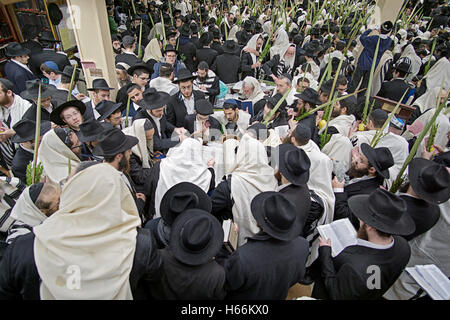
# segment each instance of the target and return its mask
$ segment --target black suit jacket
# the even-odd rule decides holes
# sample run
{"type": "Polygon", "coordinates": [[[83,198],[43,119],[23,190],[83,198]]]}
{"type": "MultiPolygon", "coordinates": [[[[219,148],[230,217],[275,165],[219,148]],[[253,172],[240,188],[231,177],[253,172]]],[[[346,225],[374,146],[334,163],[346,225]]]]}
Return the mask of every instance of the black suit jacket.
{"type": "Polygon", "coordinates": [[[115,64],[121,62],[125,63],[131,67],[132,66],[139,63],[143,63],[143,61],[136,56],[131,54],[124,53],[117,55],[115,58],[115,64]]]}
{"type": "Polygon", "coordinates": [[[394,240],[393,247],[386,249],[376,249],[358,245],[349,246],[333,259],[331,255],[331,247],[325,246],[319,248],[319,257],[313,264],[314,271],[321,270],[314,275],[315,281],[312,296],[317,299],[348,300],[368,300],[381,299],[382,295],[390,288],[404,270],[410,258],[411,251],[409,245],[406,240],[398,236],[393,236],[394,240]],[[368,284],[375,286],[369,289],[368,284]],[[377,275],[379,281],[376,281],[377,275]]]}
{"type": "MultiPolygon", "coordinates": [[[[171,96],[167,104],[166,111],[166,115],[167,121],[176,127],[182,127],[184,123],[184,120],[187,114],[187,110],[183,100],[182,100],[180,91],[174,95],[171,96]]],[[[193,90],[194,102],[195,102],[201,99],[205,99],[205,96],[203,92],[195,90],[193,90]]]]}
{"type": "MultiPolygon", "coordinates": [[[[292,185],[292,184],[285,187],[278,192],[282,193],[285,196],[294,204],[297,211],[298,216],[303,226],[305,226],[310,210],[311,205],[311,201],[309,189],[306,185],[300,186],[292,185]]],[[[299,236],[303,236],[303,229],[299,236]]]]}
{"type": "Polygon", "coordinates": [[[176,140],[171,139],[173,132],[175,128],[171,123],[167,121],[166,116],[164,116],[160,119],[161,135],[156,128],[157,128],[155,121],[151,117],[147,112],[145,108],[138,111],[133,119],[133,121],[137,119],[148,119],[152,124],[155,129],[155,131],[153,139],[154,143],[153,147],[155,152],[159,151],[165,154],[169,148],[173,147],[179,143],[179,138],[174,139],[176,140]]]}
{"type": "Polygon", "coordinates": [[[218,55],[217,51],[213,49],[209,48],[202,48],[196,50],[196,63],[197,67],[198,65],[201,61],[203,61],[207,62],[209,67],[211,67],[213,64],[215,60],[218,55]]]}
{"type": "Polygon", "coordinates": [[[410,89],[410,87],[404,80],[400,79],[396,79],[389,81],[385,81],[383,82],[379,91],[377,95],[394,101],[399,101],[402,97],[405,92],[406,91],[410,89]]]}
{"type": "Polygon", "coordinates": [[[240,63],[240,57],[236,55],[228,53],[225,53],[216,57],[214,64],[209,68],[214,71],[221,81],[225,83],[225,84],[234,83],[239,81],[240,63]]]}
{"type": "Polygon", "coordinates": [[[220,55],[224,53],[222,45],[218,42],[215,41],[211,44],[210,48],[215,50],[216,52],[217,50],[218,55],[220,55]]]}
{"type": "Polygon", "coordinates": [[[27,166],[33,159],[33,153],[31,153],[25,150],[19,145],[13,159],[12,164],[12,172],[15,177],[19,178],[19,179],[22,183],[26,184],[26,172],[27,166]]]}
{"type": "Polygon", "coordinates": [[[240,63],[241,71],[242,71],[241,78],[242,79],[243,79],[248,76],[254,77],[258,80],[260,72],[260,68],[253,69],[250,67],[254,64],[253,61],[251,54],[247,52],[242,52],[240,63]]]}
{"type": "Polygon", "coordinates": [[[191,71],[191,72],[195,72],[196,63],[195,62],[197,47],[193,42],[189,40],[189,41],[181,45],[179,45],[179,56],[181,61],[181,56],[182,54],[185,58],[183,61],[187,69],[191,71]]]}
{"type": "MultiPolygon", "coordinates": [[[[211,141],[215,141],[219,138],[220,140],[221,134],[219,135],[221,128],[220,122],[218,120],[211,116],[210,115],[208,120],[210,124],[210,139],[211,141]],[[217,133],[215,134],[213,136],[213,133],[217,133]]],[[[183,127],[187,130],[192,134],[195,130],[194,128],[195,126],[196,117],[195,113],[190,115],[186,115],[183,127]]]]}
{"type": "Polygon", "coordinates": [[[13,90],[14,93],[20,95],[20,93],[26,90],[26,81],[37,79],[36,75],[30,72],[16,63],[12,61],[8,61],[4,66],[4,70],[6,78],[11,81],[14,85],[13,90]]]}
{"type": "Polygon", "coordinates": [[[70,62],[68,58],[64,54],[58,53],[51,49],[43,49],[42,51],[31,56],[29,64],[30,64],[30,68],[33,73],[37,75],[42,75],[40,68],[41,64],[47,61],[54,61],[58,66],[58,71],[63,71],[65,66],[70,66],[70,62]]]}

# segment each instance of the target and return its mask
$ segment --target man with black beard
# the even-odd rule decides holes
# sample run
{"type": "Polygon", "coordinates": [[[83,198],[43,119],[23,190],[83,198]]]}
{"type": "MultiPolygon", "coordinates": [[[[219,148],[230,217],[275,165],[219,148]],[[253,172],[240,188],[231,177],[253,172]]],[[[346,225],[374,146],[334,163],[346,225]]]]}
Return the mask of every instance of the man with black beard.
{"type": "Polygon", "coordinates": [[[335,203],[334,220],[349,218],[357,230],[359,227],[359,223],[355,216],[349,211],[347,200],[354,195],[368,194],[383,185],[384,179],[389,179],[389,168],[394,165],[394,159],[389,149],[385,147],[373,148],[364,142],[361,146],[361,154],[352,153],[352,161],[350,169],[347,173],[350,178],[349,182],[339,181],[337,177],[334,177],[332,184],[336,199],[335,203]]]}

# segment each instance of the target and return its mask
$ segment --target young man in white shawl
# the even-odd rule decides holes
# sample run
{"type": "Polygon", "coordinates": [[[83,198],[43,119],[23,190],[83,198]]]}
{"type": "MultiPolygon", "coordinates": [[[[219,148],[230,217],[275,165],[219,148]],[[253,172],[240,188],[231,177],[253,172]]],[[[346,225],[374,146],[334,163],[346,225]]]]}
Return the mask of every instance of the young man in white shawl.
{"type": "Polygon", "coordinates": [[[235,135],[239,137],[243,135],[247,129],[250,123],[251,115],[240,109],[235,99],[227,99],[223,105],[223,111],[216,111],[212,116],[217,119],[220,123],[224,132],[230,134],[235,135]]]}

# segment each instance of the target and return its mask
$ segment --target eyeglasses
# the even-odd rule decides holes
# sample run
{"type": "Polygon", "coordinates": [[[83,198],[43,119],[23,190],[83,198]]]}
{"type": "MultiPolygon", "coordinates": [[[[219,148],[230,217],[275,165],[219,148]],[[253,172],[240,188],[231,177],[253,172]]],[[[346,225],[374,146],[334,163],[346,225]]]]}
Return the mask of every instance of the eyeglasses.
{"type": "Polygon", "coordinates": [[[76,111],[75,110],[72,114],[66,115],[64,117],[65,120],[71,120],[71,119],[76,117],[81,114],[80,112],[76,111]]]}
{"type": "Polygon", "coordinates": [[[151,79],[148,77],[144,77],[146,78],[141,77],[137,77],[143,81],[147,81],[147,82],[151,79]]]}

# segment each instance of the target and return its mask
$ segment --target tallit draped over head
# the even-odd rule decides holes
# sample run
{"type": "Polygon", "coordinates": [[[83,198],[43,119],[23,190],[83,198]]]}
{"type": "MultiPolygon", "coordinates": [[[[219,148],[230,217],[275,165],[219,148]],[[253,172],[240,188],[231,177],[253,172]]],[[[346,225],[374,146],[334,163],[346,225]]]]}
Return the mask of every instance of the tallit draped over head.
{"type": "Polygon", "coordinates": [[[108,164],[99,164],[82,171],[74,176],[63,186],[59,210],[50,217],[42,224],[34,228],[35,237],[34,248],[34,254],[37,268],[39,275],[42,280],[40,291],[41,299],[81,299],[86,300],[103,299],[107,300],[116,299],[132,299],[129,277],[132,267],[136,245],[137,228],[140,224],[140,220],[134,200],[128,188],[117,170],[108,164]]]}
{"type": "Polygon", "coordinates": [[[207,193],[210,187],[212,175],[206,165],[206,161],[210,159],[203,159],[202,145],[200,141],[192,138],[188,138],[175,147],[171,148],[167,154],[167,157],[161,160],[160,167],[160,173],[155,195],[155,217],[160,217],[160,203],[165,193],[173,186],[181,182],[190,182],[196,185],[207,193]]]}
{"type": "Polygon", "coordinates": [[[239,144],[235,160],[235,166],[231,171],[231,195],[234,202],[232,210],[234,222],[238,225],[239,230],[238,241],[239,247],[246,242],[246,238],[257,234],[260,230],[251,212],[251,202],[253,198],[261,192],[270,191],[275,191],[277,187],[277,182],[274,176],[274,171],[272,167],[268,165],[268,160],[266,151],[262,143],[246,134],[242,138],[239,144]]]}
{"type": "Polygon", "coordinates": [[[442,57],[433,65],[423,79],[426,79],[427,88],[432,88],[436,87],[440,88],[442,85],[442,81],[444,78],[444,87],[446,90],[450,90],[450,61],[446,57],[442,57]]]}
{"type": "Polygon", "coordinates": [[[291,71],[294,67],[295,59],[295,54],[292,56],[288,58],[285,57],[285,55],[287,51],[290,47],[296,47],[296,45],[292,43],[289,43],[281,50],[280,55],[280,61],[283,60],[285,66],[290,68],[291,71]]]}
{"type": "Polygon", "coordinates": [[[126,135],[130,135],[138,138],[140,142],[131,149],[133,154],[134,154],[141,160],[143,168],[150,168],[149,157],[149,151],[147,147],[146,131],[145,130],[144,125],[147,119],[138,119],[133,122],[131,126],[126,128],[122,130],[126,135]]]}
{"type": "Polygon", "coordinates": [[[252,93],[247,99],[248,100],[252,101],[253,106],[254,105],[259,101],[264,98],[265,95],[258,80],[255,78],[250,76],[246,76],[248,77],[244,78],[242,86],[247,85],[253,86],[254,89],[252,93]]]}
{"type": "Polygon", "coordinates": [[[151,59],[155,59],[158,63],[161,59],[162,55],[159,43],[157,39],[153,38],[148,44],[145,49],[144,54],[143,61],[146,62],[151,59]]]}
{"type": "Polygon", "coordinates": [[[72,166],[80,163],[80,160],[57,135],[53,129],[44,135],[40,144],[38,151],[38,163],[41,162],[43,166],[43,174],[51,180],[56,183],[66,178],[69,174],[69,158],[72,166]]]}
{"type": "Polygon", "coordinates": [[[238,42],[238,38],[237,40],[236,34],[239,30],[239,26],[238,25],[234,25],[230,30],[228,36],[228,40],[232,40],[236,42],[237,44],[238,42]]]}
{"type": "MultiPolygon", "coordinates": [[[[261,34],[259,33],[254,35],[253,35],[245,47],[244,47],[242,52],[244,52],[245,49],[250,48],[256,50],[256,47],[257,41],[261,36],[261,34]]],[[[254,65],[257,61],[257,58],[255,54],[250,52],[252,59],[254,65]]],[[[262,50],[262,48],[261,47],[259,50],[260,54],[262,50]]]]}
{"type": "MultiPolygon", "coordinates": [[[[428,87],[427,91],[416,100],[413,104],[414,105],[419,107],[422,114],[423,113],[429,109],[436,108],[437,104],[437,100],[440,93],[440,86],[438,87],[428,87]]],[[[441,93],[442,96],[445,93],[441,93]]]]}
{"type": "Polygon", "coordinates": [[[270,51],[270,59],[271,59],[277,54],[281,55],[280,56],[281,59],[283,55],[284,55],[283,50],[285,50],[287,45],[289,45],[289,37],[285,29],[281,25],[276,32],[276,38],[274,42],[269,51],[270,51]]]}
{"type": "Polygon", "coordinates": [[[45,214],[40,211],[32,200],[30,196],[30,187],[27,187],[22,193],[13,208],[10,216],[14,219],[22,222],[30,226],[34,226],[38,225],[43,222],[47,218],[45,214]]]}

